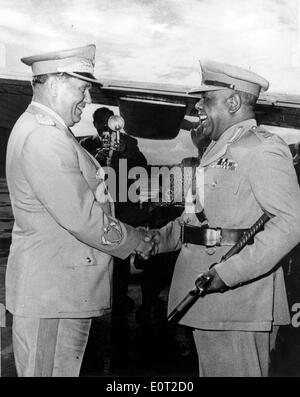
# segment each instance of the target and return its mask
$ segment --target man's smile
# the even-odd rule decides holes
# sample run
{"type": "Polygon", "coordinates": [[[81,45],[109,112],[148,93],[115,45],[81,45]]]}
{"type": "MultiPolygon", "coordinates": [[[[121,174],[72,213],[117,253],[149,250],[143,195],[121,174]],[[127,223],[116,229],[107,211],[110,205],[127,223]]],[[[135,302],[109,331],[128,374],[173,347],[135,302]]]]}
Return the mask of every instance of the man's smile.
{"type": "Polygon", "coordinates": [[[202,126],[205,127],[208,121],[208,117],[206,113],[202,112],[203,113],[199,113],[199,120],[202,126]]]}

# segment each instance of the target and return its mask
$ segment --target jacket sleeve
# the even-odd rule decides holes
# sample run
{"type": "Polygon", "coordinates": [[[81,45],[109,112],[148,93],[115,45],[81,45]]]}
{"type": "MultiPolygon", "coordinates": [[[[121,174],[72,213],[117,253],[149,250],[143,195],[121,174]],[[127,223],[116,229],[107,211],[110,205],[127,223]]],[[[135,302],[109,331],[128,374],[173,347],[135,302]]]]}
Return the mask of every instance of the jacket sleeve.
{"type": "Polygon", "coordinates": [[[248,159],[248,181],[255,199],[263,211],[271,215],[271,219],[266,223],[264,229],[255,236],[254,243],[245,247],[239,254],[235,255],[225,262],[214,266],[219,275],[226,284],[231,287],[244,282],[255,279],[270,272],[275,266],[300,240],[300,191],[289,148],[282,142],[278,140],[274,142],[263,143],[248,159]]]}
{"type": "Polygon", "coordinates": [[[96,200],[94,193],[90,188],[80,169],[77,153],[69,138],[54,127],[40,126],[30,134],[25,143],[21,154],[22,158],[24,174],[36,198],[56,222],[83,243],[114,256],[125,258],[136,249],[141,239],[140,232],[128,225],[120,222],[115,218],[105,213],[100,205],[96,200]]]}
{"type": "Polygon", "coordinates": [[[160,235],[159,252],[159,253],[172,252],[177,250],[181,248],[182,244],[181,243],[181,216],[173,221],[170,222],[159,230],[160,235]]]}

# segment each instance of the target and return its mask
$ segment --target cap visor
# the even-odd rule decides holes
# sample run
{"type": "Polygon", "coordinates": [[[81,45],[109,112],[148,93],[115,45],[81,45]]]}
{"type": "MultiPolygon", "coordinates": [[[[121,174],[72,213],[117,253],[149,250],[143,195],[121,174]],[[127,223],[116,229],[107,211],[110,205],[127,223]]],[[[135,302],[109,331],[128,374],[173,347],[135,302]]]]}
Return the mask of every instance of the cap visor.
{"type": "Polygon", "coordinates": [[[86,73],[67,72],[66,72],[68,74],[72,76],[81,80],[87,81],[102,86],[104,85],[91,74],[89,72],[88,74],[86,73]]]}
{"type": "Polygon", "coordinates": [[[191,95],[196,96],[196,94],[201,94],[203,92],[219,90],[223,90],[227,88],[214,86],[207,85],[203,85],[201,86],[193,89],[187,92],[187,94],[191,95]]]}

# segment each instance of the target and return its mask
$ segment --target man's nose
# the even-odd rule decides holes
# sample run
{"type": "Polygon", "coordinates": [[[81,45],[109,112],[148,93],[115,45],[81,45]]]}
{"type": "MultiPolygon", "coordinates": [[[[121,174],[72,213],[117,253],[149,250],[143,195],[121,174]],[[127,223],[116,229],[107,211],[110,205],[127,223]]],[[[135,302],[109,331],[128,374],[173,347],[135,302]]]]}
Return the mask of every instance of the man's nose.
{"type": "Polygon", "coordinates": [[[84,99],[87,104],[91,104],[92,102],[91,95],[89,89],[86,89],[85,92],[85,97],[84,99]]]}
{"type": "Polygon", "coordinates": [[[195,109],[198,110],[198,111],[203,109],[203,99],[200,99],[195,105],[195,109]]]}

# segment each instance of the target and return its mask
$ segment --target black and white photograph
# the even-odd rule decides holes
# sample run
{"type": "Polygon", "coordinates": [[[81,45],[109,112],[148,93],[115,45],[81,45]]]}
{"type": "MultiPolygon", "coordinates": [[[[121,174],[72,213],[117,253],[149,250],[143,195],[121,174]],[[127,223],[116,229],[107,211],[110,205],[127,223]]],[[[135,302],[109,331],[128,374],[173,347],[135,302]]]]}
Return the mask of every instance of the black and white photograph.
{"type": "Polygon", "coordinates": [[[300,0],[0,0],[0,378],[7,378],[98,378],[105,391],[134,393],[164,391],[197,391],[202,378],[297,378],[300,373],[300,0]]]}

